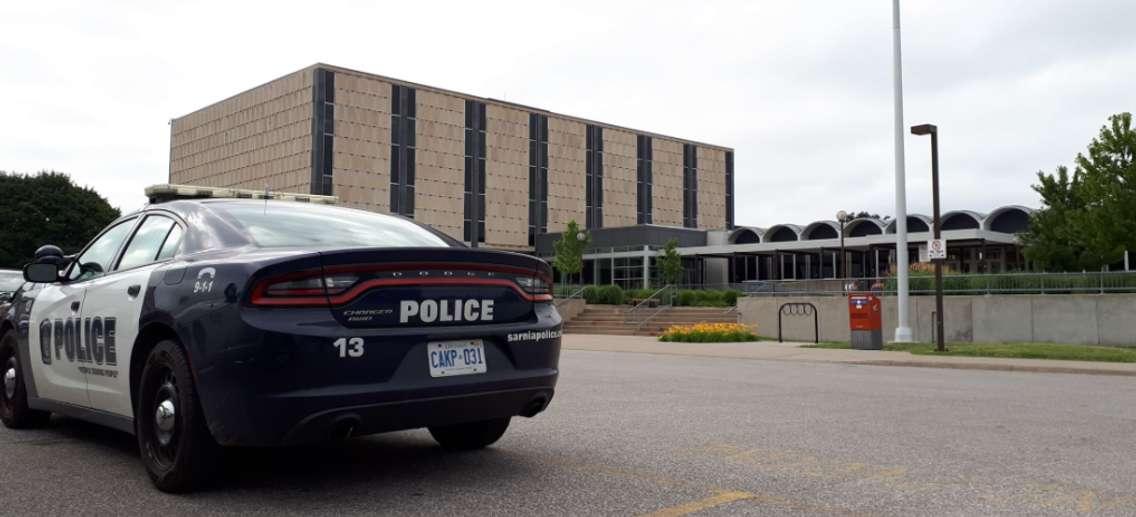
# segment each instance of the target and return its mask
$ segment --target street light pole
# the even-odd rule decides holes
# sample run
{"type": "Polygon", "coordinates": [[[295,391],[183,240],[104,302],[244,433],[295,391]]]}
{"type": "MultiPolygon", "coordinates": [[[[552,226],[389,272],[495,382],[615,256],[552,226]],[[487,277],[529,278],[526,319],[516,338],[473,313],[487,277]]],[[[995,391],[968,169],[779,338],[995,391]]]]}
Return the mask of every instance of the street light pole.
{"type": "MultiPolygon", "coordinates": [[[[941,239],[941,231],[939,173],[937,127],[929,123],[911,127],[912,135],[930,135],[931,139],[932,169],[933,221],[933,237],[936,241],[941,239]]],[[[936,350],[940,352],[946,352],[944,333],[943,283],[942,270],[943,259],[933,259],[935,278],[936,304],[936,350]]]]}
{"type": "Polygon", "coordinates": [[[836,217],[840,227],[840,269],[839,273],[841,278],[842,285],[847,285],[847,273],[845,243],[845,221],[848,214],[842,210],[837,212],[836,217]]]}
{"type": "Polygon", "coordinates": [[[902,343],[912,342],[912,333],[909,321],[908,297],[909,293],[909,266],[907,242],[907,221],[904,158],[904,135],[902,88],[900,22],[899,0],[893,0],[893,71],[895,178],[896,255],[897,279],[897,326],[895,332],[895,341],[902,343]]]}

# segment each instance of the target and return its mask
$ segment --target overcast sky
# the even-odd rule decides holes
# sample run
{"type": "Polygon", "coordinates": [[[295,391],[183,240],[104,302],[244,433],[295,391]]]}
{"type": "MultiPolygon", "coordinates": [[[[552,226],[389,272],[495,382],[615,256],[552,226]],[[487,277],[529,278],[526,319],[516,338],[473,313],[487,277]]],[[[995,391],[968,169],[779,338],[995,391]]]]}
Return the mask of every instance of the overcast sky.
{"type": "MultiPolygon", "coordinates": [[[[0,170],[31,172],[46,169],[65,171],[127,211],[143,205],[142,187],[168,180],[169,119],[318,61],[622,125],[736,148],[737,223],[759,226],[830,218],[838,208],[894,214],[891,2],[887,0],[770,1],[380,2],[104,2],[75,1],[27,2],[0,3],[0,170]]],[[[1003,204],[1039,204],[1030,187],[1038,170],[1071,163],[1112,113],[1136,110],[1136,2],[1129,0],[1008,1],[912,0],[903,2],[903,55],[906,126],[930,121],[940,127],[944,209],[965,208],[984,212],[1003,204]]],[[[908,211],[930,212],[929,140],[907,136],[908,211]]]]}

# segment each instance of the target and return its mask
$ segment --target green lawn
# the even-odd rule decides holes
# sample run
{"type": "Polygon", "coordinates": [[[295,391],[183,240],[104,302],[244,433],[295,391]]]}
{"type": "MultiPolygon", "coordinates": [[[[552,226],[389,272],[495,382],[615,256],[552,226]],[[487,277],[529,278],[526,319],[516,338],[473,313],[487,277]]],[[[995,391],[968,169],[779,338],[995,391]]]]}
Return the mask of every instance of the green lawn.
{"type": "MultiPolygon", "coordinates": [[[[933,344],[922,343],[908,344],[885,344],[884,349],[891,351],[905,351],[919,355],[933,355],[1014,358],[1117,362],[1136,362],[1136,347],[1116,347],[1019,342],[1009,343],[948,343],[946,352],[936,352],[933,344]]],[[[823,342],[817,345],[806,345],[812,348],[833,348],[846,349],[851,348],[849,342],[823,342]]]]}

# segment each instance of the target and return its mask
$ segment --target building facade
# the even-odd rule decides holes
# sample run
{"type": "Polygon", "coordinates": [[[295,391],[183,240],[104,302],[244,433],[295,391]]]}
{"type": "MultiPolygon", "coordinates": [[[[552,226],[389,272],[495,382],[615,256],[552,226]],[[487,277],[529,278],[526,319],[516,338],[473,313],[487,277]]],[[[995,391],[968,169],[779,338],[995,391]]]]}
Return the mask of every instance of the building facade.
{"type": "Polygon", "coordinates": [[[318,63],[171,121],[170,183],[255,189],[337,196],[344,206],[408,216],[475,246],[532,251],[539,235],[562,230],[571,219],[592,230],[648,224],[708,230],[733,229],[733,149],[685,140],[322,64],[318,63]]]}

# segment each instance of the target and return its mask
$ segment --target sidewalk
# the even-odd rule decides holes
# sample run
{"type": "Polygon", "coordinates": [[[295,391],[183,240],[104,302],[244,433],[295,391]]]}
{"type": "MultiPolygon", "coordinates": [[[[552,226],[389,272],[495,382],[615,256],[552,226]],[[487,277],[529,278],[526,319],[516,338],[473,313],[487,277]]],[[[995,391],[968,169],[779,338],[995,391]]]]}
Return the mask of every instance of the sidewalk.
{"type": "Polygon", "coordinates": [[[680,343],[662,342],[653,337],[576,334],[564,334],[562,340],[563,349],[578,350],[733,358],[891,366],[923,367],[1031,372],[1136,376],[1136,363],[1120,363],[1027,359],[1019,359],[914,355],[907,352],[802,348],[806,343],[780,343],[773,341],[764,341],[741,343],[680,343]]]}

